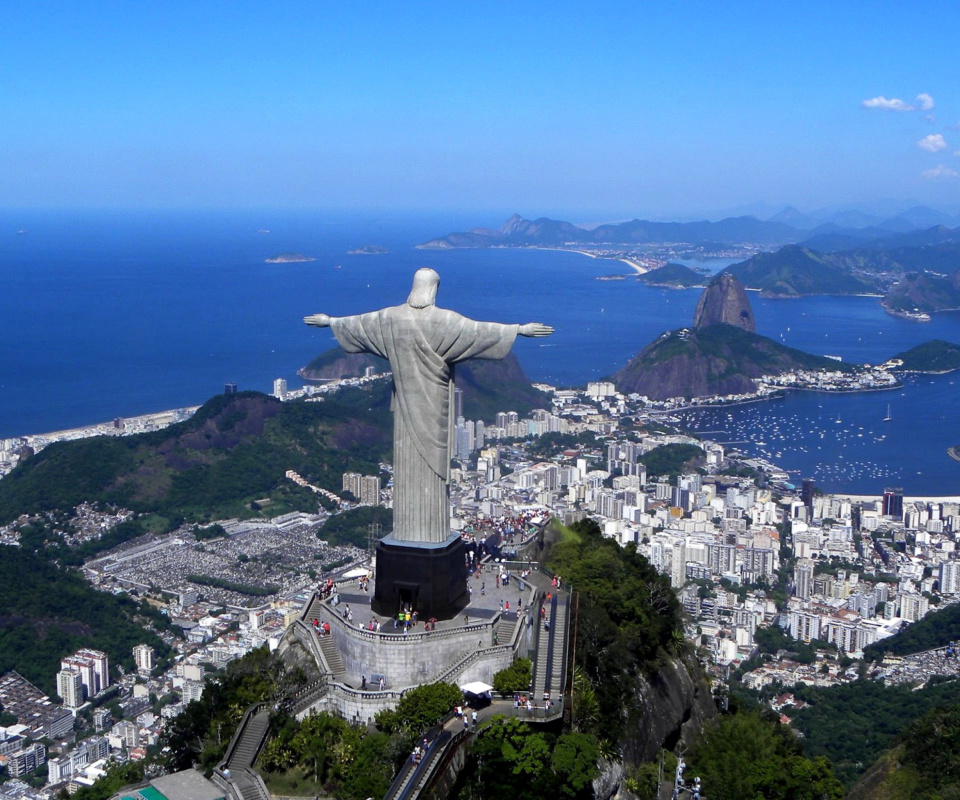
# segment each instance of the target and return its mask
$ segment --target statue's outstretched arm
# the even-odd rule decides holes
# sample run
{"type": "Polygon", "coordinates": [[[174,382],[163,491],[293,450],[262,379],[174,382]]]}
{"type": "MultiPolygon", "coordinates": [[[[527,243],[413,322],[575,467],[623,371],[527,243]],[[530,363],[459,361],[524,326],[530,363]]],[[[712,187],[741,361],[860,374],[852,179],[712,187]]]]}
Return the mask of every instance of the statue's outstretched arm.
{"type": "Polygon", "coordinates": [[[520,326],[518,333],[522,336],[529,337],[542,337],[550,335],[554,332],[554,327],[535,322],[531,322],[520,326]]]}
{"type": "Polygon", "coordinates": [[[303,320],[307,325],[317,327],[329,327],[331,318],[328,314],[320,313],[318,314],[310,315],[303,318],[303,320]]]}

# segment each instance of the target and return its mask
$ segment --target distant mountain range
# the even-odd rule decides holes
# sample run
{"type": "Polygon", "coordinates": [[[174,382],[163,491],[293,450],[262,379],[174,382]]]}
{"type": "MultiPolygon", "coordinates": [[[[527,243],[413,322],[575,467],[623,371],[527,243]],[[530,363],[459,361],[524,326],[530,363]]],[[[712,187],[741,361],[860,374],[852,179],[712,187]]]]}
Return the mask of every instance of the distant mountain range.
{"type": "Polygon", "coordinates": [[[752,216],[729,217],[718,221],[662,222],[637,219],[587,228],[569,222],[542,217],[531,221],[515,214],[497,229],[479,228],[449,234],[418,245],[421,249],[439,249],[505,246],[636,245],[657,243],[716,244],[738,244],[749,243],[767,246],[801,243],[820,250],[845,249],[879,241],[882,248],[893,246],[897,236],[935,229],[942,232],[915,242],[901,241],[898,245],[932,243],[941,235],[957,236],[952,229],[960,226],[960,216],[952,216],[921,205],[891,217],[882,218],[856,211],[843,211],[826,214],[806,214],[789,207],[765,221],[752,216]]]}

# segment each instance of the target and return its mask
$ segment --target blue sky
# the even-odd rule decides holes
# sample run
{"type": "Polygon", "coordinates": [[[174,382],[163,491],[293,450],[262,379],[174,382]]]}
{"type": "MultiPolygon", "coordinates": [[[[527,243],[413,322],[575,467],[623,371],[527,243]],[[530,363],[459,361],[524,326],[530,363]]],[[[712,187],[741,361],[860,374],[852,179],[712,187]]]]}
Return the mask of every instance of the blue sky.
{"type": "Polygon", "coordinates": [[[719,3],[573,3],[95,2],[1,2],[0,21],[0,207],[262,207],[438,210],[546,214],[584,221],[642,216],[682,217],[761,204],[794,204],[804,210],[888,199],[960,210],[960,3],[719,3]]]}

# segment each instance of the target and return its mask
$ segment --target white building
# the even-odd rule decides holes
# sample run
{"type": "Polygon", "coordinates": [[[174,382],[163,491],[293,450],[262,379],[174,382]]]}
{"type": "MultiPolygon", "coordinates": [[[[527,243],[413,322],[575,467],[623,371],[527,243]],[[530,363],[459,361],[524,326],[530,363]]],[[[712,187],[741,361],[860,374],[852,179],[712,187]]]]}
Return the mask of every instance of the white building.
{"type": "Polygon", "coordinates": [[[74,667],[66,667],[61,669],[57,676],[57,690],[65,708],[75,709],[83,705],[84,699],[84,686],[80,670],[74,667]]]}
{"type": "Polygon", "coordinates": [[[153,648],[145,644],[140,644],[133,648],[133,653],[137,669],[142,671],[149,672],[153,670],[156,666],[156,658],[153,648]]]}
{"type": "Polygon", "coordinates": [[[79,670],[86,697],[93,697],[109,686],[109,667],[107,655],[103,652],[90,649],[81,649],[72,655],[61,660],[61,671],[72,668],[79,670]]]}

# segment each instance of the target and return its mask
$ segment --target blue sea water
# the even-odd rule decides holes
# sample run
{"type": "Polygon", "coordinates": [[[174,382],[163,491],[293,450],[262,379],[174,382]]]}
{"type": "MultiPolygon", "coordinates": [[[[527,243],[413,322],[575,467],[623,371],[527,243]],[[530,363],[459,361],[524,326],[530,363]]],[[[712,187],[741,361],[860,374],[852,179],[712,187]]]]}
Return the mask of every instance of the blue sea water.
{"type": "MultiPolygon", "coordinates": [[[[385,214],[366,218],[289,212],[195,213],[49,213],[0,211],[0,292],[6,310],[0,354],[0,437],[47,431],[204,402],[227,382],[267,392],[277,376],[297,385],[296,370],[334,343],[331,333],[305,327],[300,319],[310,313],[350,314],[404,301],[414,269],[430,265],[442,275],[438,303],[476,318],[507,322],[544,321],[558,329],[548,340],[519,340],[516,351],[531,379],[573,386],[612,374],[662,331],[691,323],[699,291],[650,288],[635,281],[627,265],[566,252],[510,249],[435,251],[415,250],[415,243],[489,220],[385,214]],[[309,263],[266,264],[267,257],[292,250],[317,258],[309,263]],[[391,250],[387,255],[347,255],[348,249],[378,244],[391,250]],[[626,275],[622,281],[596,281],[609,273],[626,275]]],[[[825,489],[876,492],[886,483],[902,484],[909,493],[960,494],[960,465],[946,458],[945,447],[960,441],[954,375],[917,379],[900,392],[836,396],[792,394],[785,400],[725,411],[751,429],[774,419],[798,447],[776,450],[784,467],[815,477],[825,489]],[[844,449],[814,451],[800,449],[814,430],[829,430],[831,447],[839,447],[838,417],[859,428],[844,449]],[[895,419],[882,425],[887,437],[856,435],[880,424],[889,401],[895,419]]],[[[925,325],[886,316],[874,298],[811,297],[798,300],[767,300],[751,294],[759,332],[793,347],[871,364],[934,337],[960,342],[960,312],[941,313],[925,325]]],[[[704,430],[720,429],[718,420],[704,417],[704,430]]]]}

